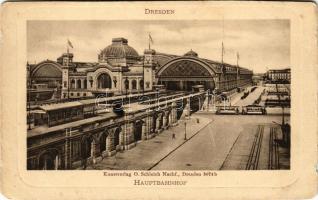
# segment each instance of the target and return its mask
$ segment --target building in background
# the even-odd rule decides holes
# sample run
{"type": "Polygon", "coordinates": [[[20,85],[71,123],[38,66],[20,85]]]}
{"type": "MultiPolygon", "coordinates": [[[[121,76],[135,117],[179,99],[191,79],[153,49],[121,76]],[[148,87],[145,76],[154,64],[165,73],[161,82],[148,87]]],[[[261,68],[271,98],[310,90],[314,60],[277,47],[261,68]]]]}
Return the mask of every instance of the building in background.
{"type": "Polygon", "coordinates": [[[271,69],[267,71],[265,76],[267,81],[269,82],[276,83],[290,83],[291,77],[291,72],[290,68],[286,68],[284,69],[271,69]]]}

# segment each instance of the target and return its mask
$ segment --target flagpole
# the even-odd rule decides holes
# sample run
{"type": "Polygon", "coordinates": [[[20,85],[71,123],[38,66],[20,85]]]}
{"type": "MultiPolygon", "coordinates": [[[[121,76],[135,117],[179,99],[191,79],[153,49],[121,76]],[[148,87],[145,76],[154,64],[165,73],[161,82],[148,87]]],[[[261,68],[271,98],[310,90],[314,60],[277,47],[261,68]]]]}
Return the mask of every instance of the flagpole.
{"type": "Polygon", "coordinates": [[[222,40],[222,49],[221,58],[222,68],[223,66],[223,58],[224,54],[223,56],[224,52],[224,45],[222,40]]]}
{"type": "Polygon", "coordinates": [[[142,87],[143,91],[143,95],[144,95],[145,89],[145,83],[144,85],[145,81],[145,76],[144,71],[145,69],[144,68],[145,62],[144,64],[145,60],[145,55],[143,55],[143,63],[142,61],[143,65],[143,89],[142,87]]]}
{"type": "Polygon", "coordinates": [[[237,74],[236,81],[237,83],[236,84],[238,89],[239,79],[239,74],[238,76],[239,68],[238,62],[239,58],[239,54],[237,51],[237,74]]]}
{"type": "Polygon", "coordinates": [[[222,66],[223,68],[223,63],[224,49],[224,42],[223,44],[224,40],[224,16],[222,19],[222,66]]]}

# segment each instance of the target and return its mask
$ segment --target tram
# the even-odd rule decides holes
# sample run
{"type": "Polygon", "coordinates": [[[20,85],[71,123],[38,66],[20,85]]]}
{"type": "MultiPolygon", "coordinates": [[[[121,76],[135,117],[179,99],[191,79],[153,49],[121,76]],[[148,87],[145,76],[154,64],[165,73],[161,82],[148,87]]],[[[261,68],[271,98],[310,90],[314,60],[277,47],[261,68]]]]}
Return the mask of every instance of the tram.
{"type": "Polygon", "coordinates": [[[216,114],[239,114],[239,106],[216,106],[216,114]]]}
{"type": "Polygon", "coordinates": [[[266,114],[266,110],[265,107],[258,105],[250,105],[246,106],[243,106],[242,109],[242,114],[245,115],[251,115],[255,114],[264,115],[266,114]]]}

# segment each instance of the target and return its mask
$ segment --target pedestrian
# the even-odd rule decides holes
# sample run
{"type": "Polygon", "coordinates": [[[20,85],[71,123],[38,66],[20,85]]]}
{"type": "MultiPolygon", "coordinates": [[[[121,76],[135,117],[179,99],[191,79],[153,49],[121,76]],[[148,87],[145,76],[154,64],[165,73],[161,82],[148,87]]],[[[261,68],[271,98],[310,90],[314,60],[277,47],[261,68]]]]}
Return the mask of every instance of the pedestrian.
{"type": "Polygon", "coordinates": [[[177,138],[175,137],[175,133],[172,133],[172,139],[173,139],[177,138]]]}

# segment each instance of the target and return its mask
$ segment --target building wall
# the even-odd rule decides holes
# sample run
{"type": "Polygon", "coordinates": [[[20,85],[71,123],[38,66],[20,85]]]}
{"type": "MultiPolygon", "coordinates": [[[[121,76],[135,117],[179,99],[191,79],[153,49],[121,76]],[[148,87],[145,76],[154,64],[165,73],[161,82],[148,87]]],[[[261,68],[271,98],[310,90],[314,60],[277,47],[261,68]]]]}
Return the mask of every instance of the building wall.
{"type": "Polygon", "coordinates": [[[122,117],[113,117],[101,121],[70,128],[66,128],[49,133],[44,133],[38,136],[29,137],[27,141],[28,142],[27,161],[27,169],[33,170],[46,169],[71,169],[83,167],[89,164],[99,162],[104,157],[111,156],[122,150],[127,150],[137,145],[137,140],[147,140],[152,138],[163,130],[175,125],[177,121],[176,103],[172,103],[159,111],[154,109],[150,112],[146,112],[138,111],[122,117]]]}

